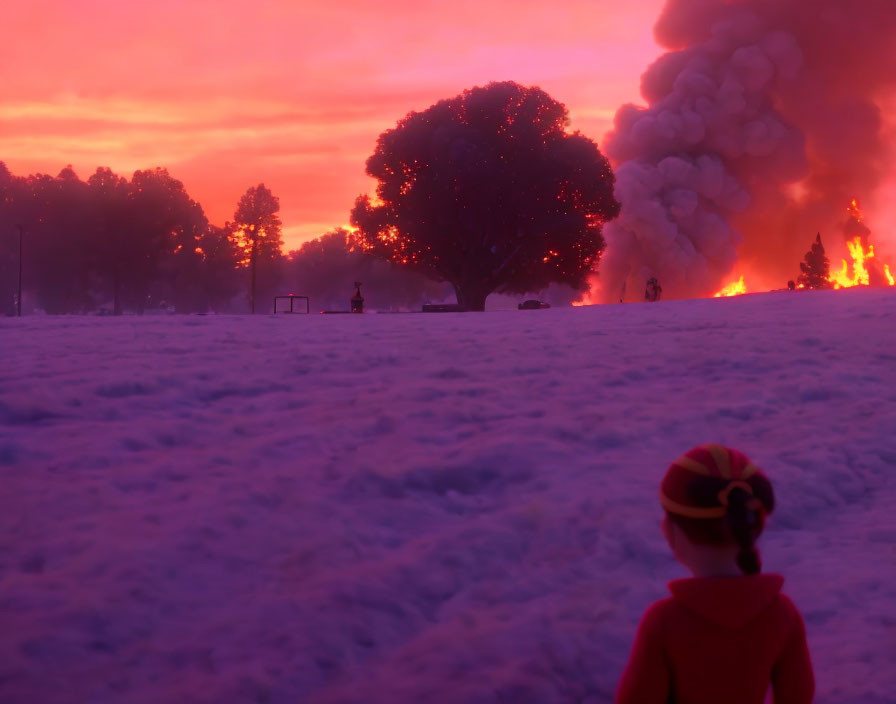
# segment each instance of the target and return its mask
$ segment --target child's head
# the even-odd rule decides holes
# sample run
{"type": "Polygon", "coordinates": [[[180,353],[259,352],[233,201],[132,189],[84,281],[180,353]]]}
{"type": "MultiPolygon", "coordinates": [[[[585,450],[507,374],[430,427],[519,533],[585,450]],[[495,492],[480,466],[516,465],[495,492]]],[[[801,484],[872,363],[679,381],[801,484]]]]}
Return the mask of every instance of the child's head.
{"type": "Polygon", "coordinates": [[[666,535],[677,557],[690,565],[689,556],[693,553],[721,556],[732,553],[740,570],[747,575],[760,573],[761,565],[755,541],[763,530],[766,516],[774,510],[774,494],[768,478],[740,452],[717,444],[710,444],[694,448],[670,465],[660,487],[660,500],[666,512],[666,535]],[[676,547],[674,535],[686,537],[685,545],[676,547]]]}

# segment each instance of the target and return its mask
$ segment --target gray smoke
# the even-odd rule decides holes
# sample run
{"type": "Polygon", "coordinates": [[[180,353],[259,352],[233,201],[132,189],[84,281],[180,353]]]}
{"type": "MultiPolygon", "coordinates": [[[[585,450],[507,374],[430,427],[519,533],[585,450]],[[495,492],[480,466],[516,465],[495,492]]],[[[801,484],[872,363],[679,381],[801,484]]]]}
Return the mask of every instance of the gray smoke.
{"type": "Polygon", "coordinates": [[[818,231],[837,258],[851,197],[870,202],[886,174],[890,156],[880,106],[896,87],[896,0],[668,0],[655,29],[658,43],[671,50],[650,66],[642,78],[642,92],[648,107],[622,106],[602,147],[616,167],[617,196],[623,206],[620,218],[605,228],[608,247],[599,269],[599,298],[616,301],[626,289],[628,301],[642,297],[645,279],[657,276],[667,297],[708,296],[728,281],[736,264],[769,285],[781,286],[798,272],[798,264],[818,231]]]}

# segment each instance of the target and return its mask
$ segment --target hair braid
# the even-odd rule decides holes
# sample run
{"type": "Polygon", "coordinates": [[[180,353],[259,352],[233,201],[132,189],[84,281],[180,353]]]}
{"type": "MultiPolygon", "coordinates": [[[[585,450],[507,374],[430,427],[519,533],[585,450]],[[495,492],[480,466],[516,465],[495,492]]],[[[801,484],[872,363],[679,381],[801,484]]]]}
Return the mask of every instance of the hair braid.
{"type": "Polygon", "coordinates": [[[729,529],[739,548],[736,560],[738,566],[746,575],[759,574],[761,570],[761,559],[754,543],[758,531],[762,526],[762,518],[759,512],[748,506],[749,496],[747,492],[740,488],[735,488],[729,494],[726,518],[729,529]]]}

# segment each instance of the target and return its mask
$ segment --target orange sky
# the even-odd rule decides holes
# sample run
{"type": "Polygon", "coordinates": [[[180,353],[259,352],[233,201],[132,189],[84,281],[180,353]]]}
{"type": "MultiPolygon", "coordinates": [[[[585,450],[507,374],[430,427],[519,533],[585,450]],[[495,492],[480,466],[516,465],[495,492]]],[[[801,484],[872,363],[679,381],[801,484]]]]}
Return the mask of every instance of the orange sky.
{"type": "Polygon", "coordinates": [[[55,174],[70,162],[84,180],[100,165],[128,176],[136,169],[163,166],[184,183],[214,224],[224,224],[247,188],[262,181],[280,197],[287,250],[344,222],[357,194],[373,190],[363,168],[378,135],[410,110],[422,110],[440,99],[495,79],[540,86],[570,109],[573,127],[600,141],[620,103],[639,100],[639,74],[659,52],[652,38],[652,26],[663,0],[570,0],[564,3],[523,0],[291,0],[152,0],[29,0],[0,7],[0,158],[17,176],[40,171],[55,174]]]}

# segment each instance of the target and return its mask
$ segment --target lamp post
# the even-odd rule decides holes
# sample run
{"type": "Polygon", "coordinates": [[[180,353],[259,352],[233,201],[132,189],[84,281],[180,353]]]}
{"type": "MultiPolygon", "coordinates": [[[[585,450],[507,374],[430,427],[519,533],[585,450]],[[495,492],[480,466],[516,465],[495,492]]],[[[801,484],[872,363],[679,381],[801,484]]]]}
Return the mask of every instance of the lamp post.
{"type": "Polygon", "coordinates": [[[23,260],[23,238],[24,228],[22,224],[17,225],[19,232],[18,274],[17,307],[17,316],[22,317],[22,282],[23,260]]]}

